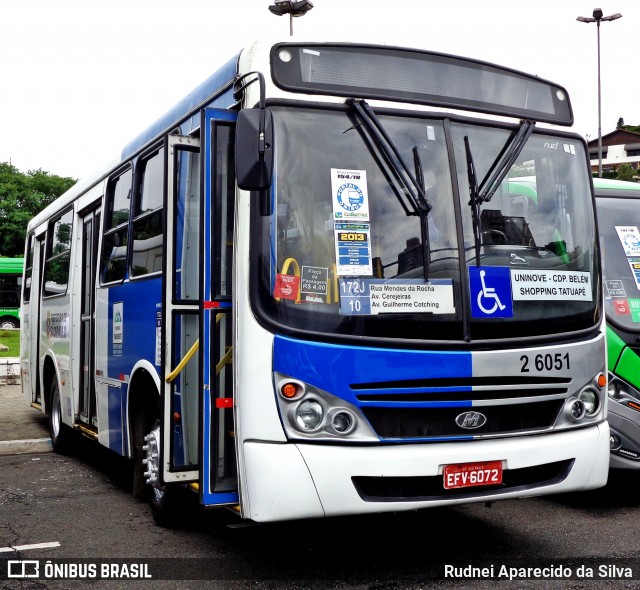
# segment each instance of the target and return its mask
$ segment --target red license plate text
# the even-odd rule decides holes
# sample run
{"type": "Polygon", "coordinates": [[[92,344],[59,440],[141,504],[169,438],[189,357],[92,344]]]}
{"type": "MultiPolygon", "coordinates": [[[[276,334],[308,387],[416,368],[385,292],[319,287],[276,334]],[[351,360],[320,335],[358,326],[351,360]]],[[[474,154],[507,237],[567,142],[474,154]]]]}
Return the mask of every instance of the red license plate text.
{"type": "Polygon", "coordinates": [[[445,489],[461,488],[484,485],[494,485],[502,483],[502,461],[491,461],[486,462],[446,465],[443,470],[443,484],[445,489]]]}

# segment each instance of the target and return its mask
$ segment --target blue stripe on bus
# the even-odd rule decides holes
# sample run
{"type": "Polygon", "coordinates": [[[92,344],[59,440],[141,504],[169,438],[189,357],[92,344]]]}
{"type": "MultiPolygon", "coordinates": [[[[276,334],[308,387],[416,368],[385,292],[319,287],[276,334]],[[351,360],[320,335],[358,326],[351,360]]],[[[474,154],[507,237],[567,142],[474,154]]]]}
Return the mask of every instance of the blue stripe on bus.
{"type": "Polygon", "coordinates": [[[123,416],[124,406],[122,402],[124,397],[123,388],[110,385],[107,386],[108,396],[107,402],[108,404],[108,447],[112,450],[122,455],[123,453],[123,416]]]}
{"type": "Polygon", "coordinates": [[[381,407],[405,407],[409,404],[414,407],[472,407],[472,400],[408,402],[394,402],[389,400],[389,394],[412,393],[435,394],[450,391],[471,393],[472,387],[397,387],[381,388],[380,383],[428,379],[451,378],[465,379],[473,376],[471,352],[457,351],[434,351],[365,347],[304,341],[277,335],[274,341],[274,370],[326,391],[358,407],[372,406],[381,407]],[[363,402],[356,399],[356,393],[360,395],[367,394],[372,398],[377,394],[384,394],[384,402],[367,401],[363,402]],[[375,388],[367,389],[368,382],[378,384],[375,388]],[[350,386],[358,384],[357,392],[350,386]]]}

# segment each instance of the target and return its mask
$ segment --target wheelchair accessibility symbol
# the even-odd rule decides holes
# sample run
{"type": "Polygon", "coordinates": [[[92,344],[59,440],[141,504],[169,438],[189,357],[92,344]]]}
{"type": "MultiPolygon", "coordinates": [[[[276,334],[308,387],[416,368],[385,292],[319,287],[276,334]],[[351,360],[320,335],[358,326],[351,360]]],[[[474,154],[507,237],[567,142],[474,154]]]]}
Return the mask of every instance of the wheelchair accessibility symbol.
{"type": "Polygon", "coordinates": [[[513,317],[511,290],[510,269],[506,267],[481,267],[469,266],[469,277],[472,317],[478,318],[499,317],[513,317]]]}

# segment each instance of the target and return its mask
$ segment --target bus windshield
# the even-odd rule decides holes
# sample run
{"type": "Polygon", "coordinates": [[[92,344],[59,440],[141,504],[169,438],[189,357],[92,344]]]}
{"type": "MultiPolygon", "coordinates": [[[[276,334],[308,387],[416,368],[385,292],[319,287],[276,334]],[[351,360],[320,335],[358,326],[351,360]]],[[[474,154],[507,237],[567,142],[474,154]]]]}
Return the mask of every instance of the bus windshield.
{"type": "Polygon", "coordinates": [[[259,316],[283,329],[341,336],[361,336],[428,341],[477,340],[531,336],[592,328],[599,320],[598,274],[593,207],[583,146],[578,141],[536,132],[530,135],[496,190],[478,208],[478,219],[474,222],[470,200],[470,149],[478,185],[491,175],[496,162],[519,128],[440,119],[424,114],[374,109],[381,131],[389,137],[392,150],[382,149],[374,128],[353,109],[320,109],[273,105],[277,171],[272,190],[272,214],[261,218],[255,263],[258,270],[259,316]],[[429,214],[412,204],[413,182],[402,181],[407,174],[422,188],[429,214]]]}
{"type": "Polygon", "coordinates": [[[609,321],[627,331],[640,333],[640,230],[640,211],[632,205],[636,202],[627,197],[608,197],[597,198],[598,210],[598,223],[604,261],[603,267],[605,290],[605,310],[609,321]]]}

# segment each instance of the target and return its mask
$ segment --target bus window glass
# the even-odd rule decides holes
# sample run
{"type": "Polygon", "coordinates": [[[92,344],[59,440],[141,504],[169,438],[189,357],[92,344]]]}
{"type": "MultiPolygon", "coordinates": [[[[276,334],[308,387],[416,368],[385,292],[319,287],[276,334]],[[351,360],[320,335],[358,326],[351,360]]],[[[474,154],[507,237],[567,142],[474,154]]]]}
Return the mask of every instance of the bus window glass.
{"type": "Polygon", "coordinates": [[[133,278],[162,271],[163,235],[163,211],[162,207],[163,197],[163,159],[164,149],[160,150],[150,158],[142,162],[142,172],[138,184],[141,192],[137,195],[135,209],[137,214],[133,221],[131,274],[133,278]]]}
{"type": "Polygon", "coordinates": [[[634,333],[640,329],[640,315],[638,311],[640,307],[640,278],[638,274],[638,254],[640,254],[640,212],[637,206],[638,201],[623,197],[608,197],[597,196],[598,222],[600,233],[600,240],[604,262],[603,266],[605,291],[605,310],[609,322],[627,331],[634,333]]]}
{"type": "Polygon", "coordinates": [[[193,262],[198,259],[200,237],[199,226],[200,210],[199,153],[182,149],[176,149],[176,162],[175,166],[177,170],[176,203],[175,209],[176,213],[174,244],[176,251],[175,256],[176,266],[175,295],[177,300],[194,300],[198,298],[199,278],[199,265],[193,262]]]}
{"type": "Polygon", "coordinates": [[[122,175],[114,179],[109,188],[111,194],[109,211],[110,211],[109,223],[108,228],[114,228],[127,222],[129,218],[132,172],[129,170],[122,175]]]}
{"type": "Polygon", "coordinates": [[[597,305],[599,284],[593,279],[598,273],[594,225],[594,214],[588,181],[584,174],[585,151],[581,142],[535,133],[531,135],[494,194],[479,204],[479,227],[475,226],[470,205],[469,160],[464,148],[467,137],[478,184],[483,182],[504,146],[508,144],[514,130],[453,123],[452,130],[464,231],[464,243],[469,274],[480,262],[480,268],[497,267],[510,269],[511,293],[504,292],[503,297],[512,299],[504,305],[512,305],[498,324],[491,315],[477,308],[472,312],[472,337],[479,338],[511,337],[515,330],[523,335],[534,335],[548,332],[554,325],[559,330],[586,328],[591,325],[597,305]],[[534,322],[534,318],[544,318],[552,322],[534,322]],[[477,230],[480,244],[475,243],[474,234],[477,230]]]}
{"type": "MultiPolygon", "coordinates": [[[[459,274],[457,233],[444,123],[427,117],[393,116],[381,110],[378,117],[412,172],[417,169],[424,178],[425,192],[431,211],[424,217],[428,235],[422,230],[420,215],[408,208],[405,190],[378,147],[370,131],[360,124],[352,111],[297,109],[279,109],[273,106],[277,153],[276,201],[273,218],[263,217],[262,262],[258,262],[262,277],[265,311],[285,324],[301,329],[328,333],[403,338],[451,339],[462,337],[462,295],[459,274]],[[406,313],[371,313],[361,308],[361,301],[341,296],[357,278],[375,286],[387,280],[398,281],[404,285],[425,284],[424,254],[426,250],[429,258],[428,273],[431,280],[444,281],[440,286],[446,292],[447,308],[405,309],[406,313]],[[338,187],[345,185],[344,198],[367,203],[368,208],[359,221],[355,215],[343,221],[332,198],[338,187]],[[289,281],[284,275],[300,277],[299,299],[286,293],[278,284],[289,281]]],[[[402,301],[384,300],[385,310],[398,311],[402,301]]]]}
{"type": "Polygon", "coordinates": [[[27,257],[25,261],[25,267],[24,276],[25,278],[23,288],[23,302],[27,304],[30,300],[32,278],[34,253],[35,243],[34,236],[30,235],[28,238],[27,257]]]}
{"type": "Polygon", "coordinates": [[[107,193],[107,216],[102,246],[101,271],[101,282],[106,283],[124,280],[126,268],[127,237],[130,195],[132,179],[132,173],[129,169],[120,175],[113,178],[109,183],[107,193]]]}
{"type": "Polygon", "coordinates": [[[214,190],[216,195],[214,216],[217,240],[214,245],[214,257],[215,297],[231,296],[232,249],[233,237],[234,192],[235,188],[234,163],[233,156],[234,140],[233,127],[225,124],[218,123],[215,127],[213,137],[215,148],[213,152],[216,159],[214,166],[215,174],[215,185],[214,190]]]}
{"type": "Polygon", "coordinates": [[[45,264],[44,275],[44,296],[60,295],[66,293],[69,275],[72,223],[73,213],[71,209],[52,223],[50,227],[47,256],[45,264]]]}

